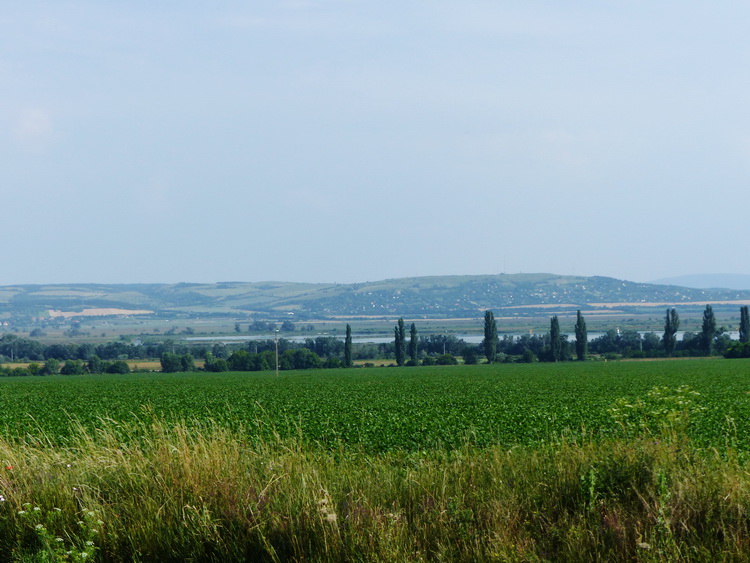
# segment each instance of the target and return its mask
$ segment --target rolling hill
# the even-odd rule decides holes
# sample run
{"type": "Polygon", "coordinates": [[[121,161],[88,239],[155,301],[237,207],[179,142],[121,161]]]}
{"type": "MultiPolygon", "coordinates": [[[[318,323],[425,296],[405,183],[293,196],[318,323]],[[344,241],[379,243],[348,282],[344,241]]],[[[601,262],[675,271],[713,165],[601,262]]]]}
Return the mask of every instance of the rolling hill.
{"type": "Polygon", "coordinates": [[[563,276],[540,273],[467,276],[447,276],[404,278],[352,284],[320,284],[277,282],[241,282],[158,284],[113,284],[17,285],[0,287],[0,317],[37,317],[50,315],[50,311],[77,313],[97,311],[107,314],[126,314],[131,311],[163,316],[258,315],[281,316],[293,313],[297,319],[343,317],[420,316],[428,318],[457,318],[477,315],[486,309],[495,309],[508,314],[523,315],[552,310],[619,310],[627,312],[642,312],[673,305],[682,307],[703,307],[706,303],[735,308],[740,304],[750,303],[750,290],[698,289],[672,285],[637,283],[605,277],[563,276]]]}
{"type": "Polygon", "coordinates": [[[750,275],[736,274],[694,274],[662,279],[651,282],[655,284],[662,284],[677,285],[685,287],[702,289],[709,288],[724,288],[731,289],[750,290],[750,275]]]}

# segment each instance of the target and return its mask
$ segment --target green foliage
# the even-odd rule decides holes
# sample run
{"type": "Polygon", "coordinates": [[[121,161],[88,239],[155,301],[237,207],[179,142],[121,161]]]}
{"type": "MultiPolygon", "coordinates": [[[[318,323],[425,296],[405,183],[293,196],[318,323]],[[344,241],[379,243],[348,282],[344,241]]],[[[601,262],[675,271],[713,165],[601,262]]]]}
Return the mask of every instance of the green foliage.
{"type": "Polygon", "coordinates": [[[717,335],[717,327],[714,313],[711,305],[706,305],[703,315],[701,338],[701,348],[706,355],[711,355],[714,345],[714,340],[717,335]]]}
{"type": "Polygon", "coordinates": [[[326,369],[337,369],[343,367],[343,364],[339,358],[335,357],[327,357],[322,363],[322,367],[326,369]]]}
{"type": "Polygon", "coordinates": [[[609,410],[611,415],[620,428],[629,436],[641,434],[668,436],[674,434],[685,435],[688,423],[691,418],[707,410],[704,406],[699,403],[700,393],[694,390],[689,385],[682,385],[674,389],[664,386],[655,387],[650,390],[642,397],[618,399],[609,410]]]}
{"type": "Polygon", "coordinates": [[[106,373],[111,374],[125,374],[130,373],[130,368],[127,362],[123,360],[116,360],[108,364],[106,371],[106,373]]]}
{"type": "MultiPolygon", "coordinates": [[[[471,442],[477,445],[531,445],[565,436],[581,436],[584,432],[617,436],[621,431],[607,410],[619,397],[644,398],[654,386],[675,389],[684,384],[701,393],[700,404],[708,409],[690,422],[687,432],[698,445],[717,447],[725,445],[727,420],[750,420],[750,396],[747,392],[748,360],[703,359],[645,362],[565,362],[553,366],[541,363],[415,367],[405,371],[383,368],[283,371],[277,379],[272,370],[261,372],[188,373],[162,374],[93,375],[86,377],[0,378],[0,427],[7,428],[6,436],[42,435],[53,443],[65,445],[77,423],[94,433],[102,418],[130,420],[147,404],[154,414],[171,420],[194,420],[198,426],[209,419],[226,428],[244,429],[250,441],[277,433],[287,437],[301,434],[305,440],[323,445],[379,451],[461,447],[470,428],[471,442]]],[[[750,451],[750,426],[738,423],[734,434],[737,446],[750,451]]]]}
{"type": "Polygon", "coordinates": [[[680,327],[680,317],[675,309],[667,309],[667,315],[664,321],[664,336],[662,340],[664,343],[664,352],[670,357],[674,352],[675,346],[677,343],[677,331],[680,327]]]}
{"type": "Polygon", "coordinates": [[[274,369],[276,360],[274,352],[269,350],[256,354],[252,354],[245,350],[239,350],[232,353],[227,360],[229,370],[234,371],[260,371],[274,369]]]}
{"type": "Polygon", "coordinates": [[[400,317],[394,330],[394,343],[396,362],[398,366],[403,366],[405,361],[406,353],[405,326],[404,328],[404,319],[400,317]]]}
{"type": "Polygon", "coordinates": [[[344,351],[344,367],[351,368],[353,364],[352,357],[352,338],[351,327],[347,322],[346,329],[344,351]]]}
{"type": "Polygon", "coordinates": [[[89,372],[95,374],[104,373],[103,363],[101,359],[96,355],[92,355],[89,359],[87,363],[87,368],[89,372]]]}
{"type": "Polygon", "coordinates": [[[741,309],[740,321],[739,330],[739,341],[744,344],[750,342],[750,314],[748,306],[742,306],[741,309]]]}
{"type": "Polygon", "coordinates": [[[53,375],[59,373],[60,369],[60,361],[54,358],[51,358],[46,360],[43,367],[38,373],[40,375],[53,375]]]}
{"type": "Polygon", "coordinates": [[[164,352],[160,358],[161,368],[162,373],[173,373],[181,371],[181,365],[180,356],[174,353],[168,352],[164,352]]]}
{"type": "Polygon", "coordinates": [[[557,362],[562,360],[562,343],[559,322],[558,318],[556,315],[551,318],[550,335],[550,353],[551,361],[557,362]]]}
{"type": "Polygon", "coordinates": [[[491,310],[486,310],[484,317],[484,339],[483,341],[484,353],[488,363],[493,363],[496,357],[498,336],[497,331],[497,326],[494,314],[491,310]]]}
{"type": "Polygon", "coordinates": [[[417,362],[418,346],[418,340],[417,331],[415,323],[412,323],[410,327],[409,353],[410,360],[413,362],[417,362]]]}
{"type": "MultiPolygon", "coordinates": [[[[330,448],[277,433],[249,441],[244,429],[230,430],[210,422],[198,427],[157,418],[153,420],[101,420],[94,434],[78,428],[70,438],[75,448],[57,448],[28,436],[13,443],[0,439],[0,457],[13,460],[14,466],[0,467],[0,557],[10,561],[386,561],[573,561],[652,562],[675,561],[747,561],[750,557],[750,537],[746,507],[750,505],[750,476],[735,448],[700,449],[688,441],[663,440],[650,434],[597,440],[586,437],[512,447],[473,447],[467,440],[455,447],[393,451],[373,454],[335,444],[330,448]]],[[[380,370],[401,375],[401,370],[380,370]]]]}
{"type": "Polygon", "coordinates": [[[436,365],[458,365],[458,361],[456,357],[451,354],[447,353],[439,356],[436,359],[436,365]]]}
{"type": "Polygon", "coordinates": [[[195,364],[193,356],[190,354],[183,354],[180,358],[180,371],[187,372],[191,371],[195,371],[195,364]]]}
{"type": "Polygon", "coordinates": [[[45,510],[28,502],[22,504],[21,509],[17,511],[18,526],[15,531],[17,536],[15,549],[19,553],[21,561],[32,561],[42,563],[64,562],[68,561],[78,563],[94,561],[98,550],[97,545],[101,540],[101,533],[104,522],[98,518],[96,512],[85,509],[77,516],[76,531],[62,530],[69,519],[60,508],[55,507],[50,510],[45,510]]]}
{"type": "Polygon", "coordinates": [[[462,353],[463,360],[464,364],[469,365],[474,365],[478,363],[479,355],[477,348],[474,346],[470,345],[465,347],[462,353]]]}
{"type": "Polygon", "coordinates": [[[213,353],[208,352],[205,357],[204,367],[205,371],[212,372],[225,372],[229,370],[228,363],[226,359],[222,358],[218,358],[213,355],[213,353]]]}
{"type": "MultiPolygon", "coordinates": [[[[305,347],[300,349],[286,350],[280,359],[280,369],[289,370],[300,370],[315,369],[323,367],[323,360],[316,354],[305,347]]],[[[339,367],[339,364],[331,367],[339,367]]]]}
{"type": "Polygon", "coordinates": [[[577,318],[575,326],[575,336],[576,340],[575,342],[576,354],[578,361],[583,361],[586,359],[588,348],[588,341],[586,323],[584,318],[582,315],[580,309],[577,312],[577,318]]]}
{"type": "Polygon", "coordinates": [[[169,352],[162,353],[160,360],[162,373],[170,373],[195,371],[195,365],[193,356],[189,354],[182,354],[182,355],[169,352]]]}
{"type": "Polygon", "coordinates": [[[81,375],[86,373],[86,367],[82,360],[67,360],[59,372],[64,375],[81,375]]]}
{"type": "Polygon", "coordinates": [[[724,357],[732,359],[743,358],[750,358],[750,342],[734,342],[727,347],[724,353],[724,357]]]}

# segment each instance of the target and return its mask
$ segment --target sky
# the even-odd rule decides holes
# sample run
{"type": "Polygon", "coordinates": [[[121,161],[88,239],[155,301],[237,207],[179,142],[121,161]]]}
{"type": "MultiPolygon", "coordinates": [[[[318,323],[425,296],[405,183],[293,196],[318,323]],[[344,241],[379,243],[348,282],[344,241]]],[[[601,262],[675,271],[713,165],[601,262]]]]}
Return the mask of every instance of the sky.
{"type": "Polygon", "coordinates": [[[414,276],[548,272],[563,275],[602,275],[638,282],[697,273],[750,273],[747,258],[750,163],[750,3],[730,1],[453,1],[329,0],[254,2],[28,0],[6,4],[0,14],[0,224],[2,229],[0,285],[28,283],[160,283],[229,281],[360,282],[414,276]]]}

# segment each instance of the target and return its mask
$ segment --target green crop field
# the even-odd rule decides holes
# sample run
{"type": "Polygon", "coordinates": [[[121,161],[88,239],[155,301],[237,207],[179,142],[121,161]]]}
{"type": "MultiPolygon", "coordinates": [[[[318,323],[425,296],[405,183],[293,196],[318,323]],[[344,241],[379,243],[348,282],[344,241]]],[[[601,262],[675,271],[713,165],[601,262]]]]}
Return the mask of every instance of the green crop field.
{"type": "Polygon", "coordinates": [[[152,417],[168,421],[183,421],[191,425],[211,422],[246,433],[249,439],[267,438],[276,432],[282,436],[301,436],[306,443],[359,448],[369,452],[453,449],[465,444],[510,446],[539,444],[565,435],[569,437],[611,435],[619,429],[609,409],[618,399],[644,397],[653,387],[664,386],[673,390],[685,384],[700,394],[693,401],[703,409],[690,418],[689,434],[697,445],[721,447],[730,442],[744,451],[750,448],[750,361],[713,359],[641,362],[605,362],[516,365],[451,366],[395,369],[381,368],[272,373],[180,374],[141,374],[68,377],[10,378],[0,380],[0,427],[8,438],[42,434],[54,443],[64,444],[78,422],[90,430],[102,425],[104,419],[125,422],[152,417]]]}
{"type": "Polygon", "coordinates": [[[750,360],[705,359],[641,362],[596,362],[358,369],[271,373],[207,373],[0,378],[0,550],[0,561],[490,561],[746,561],[750,556],[750,486],[747,469],[750,458],[750,360]]]}

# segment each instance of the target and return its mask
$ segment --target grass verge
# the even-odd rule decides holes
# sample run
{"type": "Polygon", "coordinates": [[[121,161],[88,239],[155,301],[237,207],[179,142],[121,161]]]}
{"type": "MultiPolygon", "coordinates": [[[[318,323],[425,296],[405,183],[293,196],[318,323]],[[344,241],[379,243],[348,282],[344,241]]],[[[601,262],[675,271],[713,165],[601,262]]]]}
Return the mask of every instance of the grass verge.
{"type": "Polygon", "coordinates": [[[372,454],[345,448],[321,448],[287,437],[249,443],[241,430],[230,431],[216,424],[172,424],[164,421],[120,424],[110,420],[93,433],[79,427],[74,448],[63,448],[36,438],[0,442],[0,556],[1,560],[202,561],[577,561],[709,561],[750,559],[750,482],[747,469],[732,449],[698,449],[676,432],[587,441],[559,442],[533,448],[466,447],[458,450],[372,454]]]}

